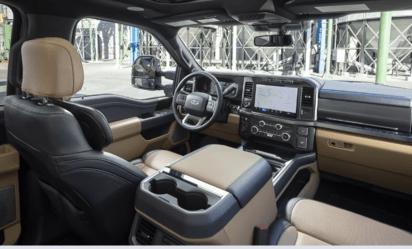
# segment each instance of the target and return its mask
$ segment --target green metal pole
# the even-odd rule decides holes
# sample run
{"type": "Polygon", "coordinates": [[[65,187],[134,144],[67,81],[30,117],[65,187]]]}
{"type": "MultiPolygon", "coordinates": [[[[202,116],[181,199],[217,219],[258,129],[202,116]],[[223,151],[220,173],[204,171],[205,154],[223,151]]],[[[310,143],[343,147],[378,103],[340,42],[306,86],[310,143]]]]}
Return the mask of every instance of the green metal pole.
{"type": "Polygon", "coordinates": [[[92,20],[88,19],[89,25],[89,41],[91,42],[89,42],[91,54],[91,61],[93,60],[94,56],[93,44],[92,33],[91,21],[92,20]]]}
{"type": "Polygon", "coordinates": [[[382,12],[381,15],[380,26],[379,41],[378,60],[377,64],[376,83],[380,83],[386,85],[387,69],[389,50],[390,41],[391,27],[392,13],[390,12],[382,12]]]}
{"type": "Polygon", "coordinates": [[[121,25],[120,41],[120,64],[121,66],[123,62],[124,48],[124,42],[123,38],[124,32],[124,27],[125,26],[121,25]]]}
{"type": "Polygon", "coordinates": [[[327,49],[326,64],[326,68],[325,77],[329,78],[330,77],[331,77],[330,73],[331,57],[332,39],[333,21],[333,19],[329,19],[328,22],[328,26],[327,43],[327,49]]]}

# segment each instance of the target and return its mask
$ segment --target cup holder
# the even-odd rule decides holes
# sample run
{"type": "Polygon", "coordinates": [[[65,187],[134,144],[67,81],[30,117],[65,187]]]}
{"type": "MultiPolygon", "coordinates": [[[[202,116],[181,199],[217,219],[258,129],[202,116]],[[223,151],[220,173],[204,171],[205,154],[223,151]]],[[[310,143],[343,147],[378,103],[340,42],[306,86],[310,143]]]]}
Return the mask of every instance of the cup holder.
{"type": "Polygon", "coordinates": [[[174,180],[165,179],[159,180],[153,179],[150,183],[149,191],[155,194],[160,195],[168,195],[174,197],[177,201],[177,205],[186,210],[191,211],[204,210],[211,206],[208,203],[208,198],[204,194],[188,190],[188,191],[179,188],[174,180]]]}

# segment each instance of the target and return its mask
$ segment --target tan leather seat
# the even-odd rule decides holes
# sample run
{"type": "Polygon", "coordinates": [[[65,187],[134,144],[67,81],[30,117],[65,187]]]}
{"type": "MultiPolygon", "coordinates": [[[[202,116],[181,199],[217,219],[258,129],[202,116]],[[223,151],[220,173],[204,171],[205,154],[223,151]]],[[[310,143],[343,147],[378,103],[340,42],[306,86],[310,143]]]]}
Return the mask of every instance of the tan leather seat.
{"type": "Polygon", "coordinates": [[[287,205],[284,219],[280,219],[270,226],[269,231],[269,244],[272,245],[412,245],[412,234],[408,232],[365,217],[351,212],[328,205],[323,203],[308,199],[294,198],[287,205]]]}
{"type": "Polygon", "coordinates": [[[146,153],[140,158],[132,161],[130,162],[139,168],[149,176],[164,168],[167,165],[181,158],[182,158],[182,156],[173,152],[165,150],[154,150],[146,153]]]}

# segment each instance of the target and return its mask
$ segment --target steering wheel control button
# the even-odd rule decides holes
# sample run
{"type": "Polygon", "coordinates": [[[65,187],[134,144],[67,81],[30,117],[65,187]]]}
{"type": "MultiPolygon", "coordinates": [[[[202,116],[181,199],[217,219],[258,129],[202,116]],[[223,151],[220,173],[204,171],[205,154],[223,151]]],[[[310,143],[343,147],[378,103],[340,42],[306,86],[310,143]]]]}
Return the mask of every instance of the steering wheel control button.
{"type": "Polygon", "coordinates": [[[262,119],[260,122],[259,120],[259,126],[264,127],[265,127],[265,123],[262,119]]]}
{"type": "Polygon", "coordinates": [[[289,141],[291,137],[290,134],[286,133],[282,133],[282,140],[285,141],[289,141]]]}
{"type": "Polygon", "coordinates": [[[297,142],[297,147],[303,149],[307,149],[307,138],[305,137],[298,137],[297,142]]]}
{"type": "Polygon", "coordinates": [[[254,125],[251,129],[251,131],[253,134],[257,134],[259,131],[259,129],[255,126],[254,125]]]}
{"type": "Polygon", "coordinates": [[[275,127],[277,130],[280,130],[284,127],[280,124],[276,124],[275,127]]]}
{"type": "Polygon", "coordinates": [[[298,134],[301,135],[307,136],[308,134],[308,128],[300,127],[298,127],[298,134]]]}

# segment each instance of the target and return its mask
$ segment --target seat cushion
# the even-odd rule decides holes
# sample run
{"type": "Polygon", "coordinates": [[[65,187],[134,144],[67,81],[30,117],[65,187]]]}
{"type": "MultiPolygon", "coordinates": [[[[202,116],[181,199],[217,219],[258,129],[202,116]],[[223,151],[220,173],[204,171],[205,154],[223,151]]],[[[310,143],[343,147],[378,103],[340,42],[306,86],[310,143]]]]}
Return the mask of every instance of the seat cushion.
{"type": "Polygon", "coordinates": [[[170,151],[164,150],[155,150],[145,153],[141,158],[131,161],[135,166],[139,168],[148,175],[151,175],[162,169],[169,164],[182,158],[182,156],[176,153],[170,151]]]}
{"type": "Polygon", "coordinates": [[[286,208],[286,218],[278,220],[270,227],[269,243],[280,245],[412,245],[412,234],[403,230],[385,224],[354,213],[312,200],[295,198],[290,201],[286,208]]]}

